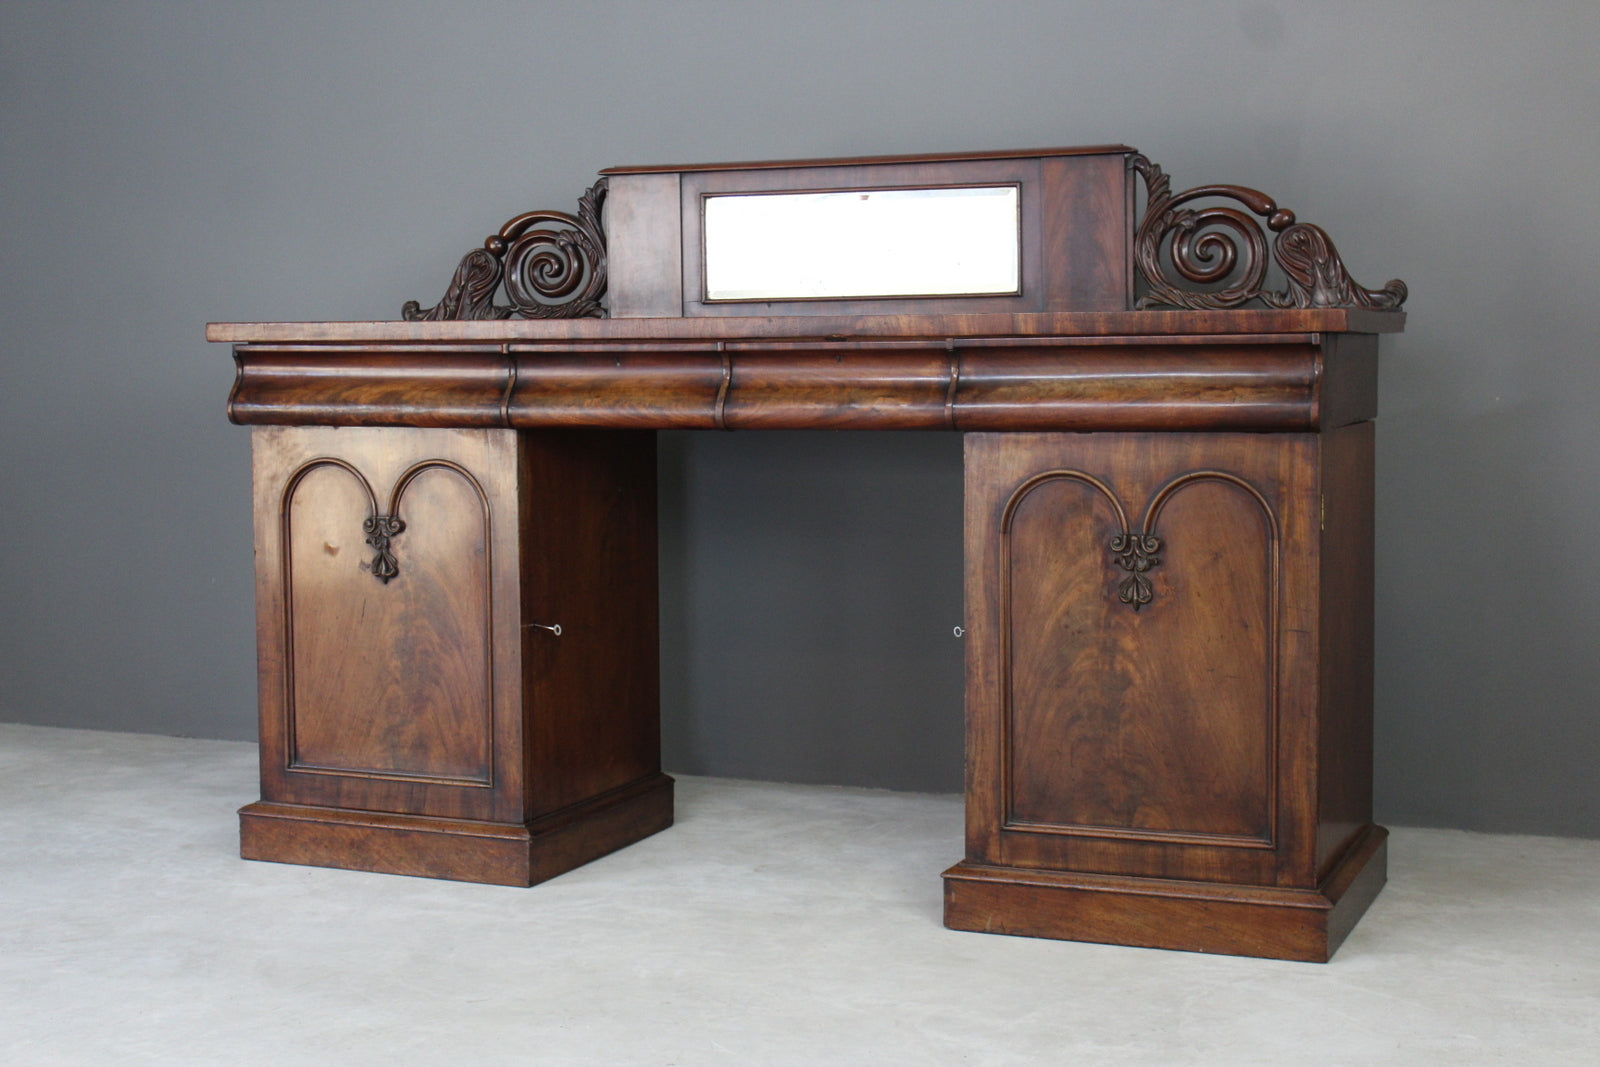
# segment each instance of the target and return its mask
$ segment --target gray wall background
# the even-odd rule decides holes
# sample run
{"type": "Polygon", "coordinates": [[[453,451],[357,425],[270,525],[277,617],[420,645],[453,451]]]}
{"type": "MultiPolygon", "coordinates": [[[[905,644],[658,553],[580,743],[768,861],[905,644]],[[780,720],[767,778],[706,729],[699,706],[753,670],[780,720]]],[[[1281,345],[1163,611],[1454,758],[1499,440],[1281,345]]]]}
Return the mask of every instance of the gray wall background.
{"type": "MultiPolygon", "coordinates": [[[[1378,510],[1377,804],[1385,822],[1600,836],[1600,563],[1591,544],[1598,529],[1600,172],[1600,8],[1578,2],[1073,2],[249,3],[0,3],[0,720],[227,738],[254,736],[254,691],[247,433],[224,422],[230,353],[201,339],[204,321],[394,318],[403,299],[437,300],[460,254],[521,209],[571,206],[599,168],[613,164],[935,151],[1126,141],[1163,164],[1179,188],[1219,181],[1256,186],[1332,232],[1358,280],[1410,282],[1410,330],[1384,343],[1378,510]]],[[[945,791],[960,788],[960,459],[955,435],[682,435],[662,436],[666,764],[678,771],[945,791]]]]}

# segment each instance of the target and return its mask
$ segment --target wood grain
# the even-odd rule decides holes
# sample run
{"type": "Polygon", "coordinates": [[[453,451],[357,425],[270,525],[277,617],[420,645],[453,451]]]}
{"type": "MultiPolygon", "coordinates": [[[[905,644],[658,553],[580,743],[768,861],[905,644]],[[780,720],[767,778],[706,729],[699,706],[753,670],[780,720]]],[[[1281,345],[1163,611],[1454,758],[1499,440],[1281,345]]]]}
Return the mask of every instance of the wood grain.
{"type": "MultiPolygon", "coordinates": [[[[456,467],[434,465],[415,471],[389,514],[403,515],[408,527],[398,538],[399,575],[386,585],[373,578],[361,532],[371,499],[352,484],[357,475],[343,467],[313,460],[293,476],[281,512],[286,564],[282,577],[287,613],[290,768],[388,777],[405,776],[490,785],[493,778],[490,751],[495,660],[493,647],[490,518],[483,488],[456,467]]],[[[383,487],[386,495],[402,487],[383,487]]]]}
{"type": "Polygon", "coordinates": [[[341,374],[350,361],[368,359],[379,347],[239,345],[239,372],[228,410],[233,421],[252,425],[450,425],[515,428],[706,429],[1217,430],[1311,430],[1325,411],[1344,419],[1359,413],[1360,384],[1342,384],[1350,375],[1375,378],[1376,364],[1343,361],[1330,373],[1320,347],[1307,335],[1187,335],[1162,344],[1124,338],[882,338],[870,340],[624,342],[542,346],[509,345],[493,358],[393,345],[355,377],[341,374]],[[1343,399],[1331,406],[1322,401],[1331,381],[1343,399]]]}
{"type": "Polygon", "coordinates": [[[1384,885],[1387,872],[1386,831],[1374,826],[1316,889],[1307,890],[1268,888],[993,868],[965,861],[945,872],[945,924],[951,929],[1323,963],[1329,960],[1384,885]]]}
{"type": "Polygon", "coordinates": [[[842,157],[828,159],[774,160],[689,164],[615,166],[600,171],[605,175],[706,171],[788,169],[799,167],[857,167],[867,165],[915,164],[947,161],[1043,158],[1132,153],[1135,149],[1119,144],[1093,146],[1078,146],[961,152],[842,157]]]}
{"type": "Polygon", "coordinates": [[[1324,960],[1383,884],[1383,829],[1371,824],[1372,474],[1377,349],[1371,336],[1325,332],[1377,312],[1295,311],[908,318],[825,320],[658,319],[621,323],[448,324],[454,334],[375,326],[240,327],[230,416],[254,427],[263,800],[241,811],[242,850],[251,857],[527,885],[669,825],[671,780],[660,774],[654,429],[939,428],[966,432],[968,858],[947,874],[947,922],[955,928],[1324,960]],[[379,574],[361,523],[382,515],[405,523],[389,542],[395,572],[379,574]]]}
{"type": "Polygon", "coordinates": [[[1208,843],[1211,838],[1271,846],[1273,825],[1274,701],[1278,537],[1275,524],[1249,493],[1215,477],[1190,483],[1177,493],[1154,528],[1163,537],[1154,602],[1138,613],[1111,594],[1121,572],[1109,566],[1108,533],[1119,528],[1100,491],[1065,473],[1034,482],[1008,508],[1001,577],[1006,651],[1006,827],[1037,832],[1208,843]]]}
{"type": "Polygon", "coordinates": [[[497,345],[501,343],[557,344],[575,342],[682,340],[774,340],[812,338],[866,339],[974,337],[1168,337],[1225,334],[1389,333],[1404,329],[1405,312],[1342,308],[1214,310],[1210,311],[1164,310],[1015,314],[786,315],[703,319],[646,317],[597,319],[416,322],[397,321],[209,323],[205,339],[215,342],[308,345],[373,342],[400,344],[497,345]]]}
{"type": "Polygon", "coordinates": [[[671,823],[671,782],[659,769],[654,438],[651,434],[271,426],[254,430],[259,661],[262,739],[262,803],[241,813],[246,856],[519,884],[547,877],[671,823]],[[375,577],[362,522],[375,513],[404,519],[391,543],[396,572],[385,582],[375,577]]]}
{"type": "Polygon", "coordinates": [[[610,175],[606,211],[609,281],[609,314],[615,318],[681,316],[683,304],[681,260],[680,182],[677,174],[634,173],[610,175]]]}

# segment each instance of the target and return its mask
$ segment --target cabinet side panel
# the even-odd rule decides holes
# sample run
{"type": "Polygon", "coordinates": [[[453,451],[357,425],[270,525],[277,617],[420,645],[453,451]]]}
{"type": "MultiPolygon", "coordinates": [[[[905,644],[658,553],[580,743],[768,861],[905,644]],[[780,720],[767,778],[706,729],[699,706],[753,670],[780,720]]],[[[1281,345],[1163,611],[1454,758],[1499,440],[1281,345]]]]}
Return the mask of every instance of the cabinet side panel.
{"type": "Polygon", "coordinates": [[[660,773],[655,434],[651,431],[538,431],[525,433],[524,572],[523,594],[528,815],[534,817],[660,773]],[[560,625],[561,635],[541,627],[560,625]]]}
{"type": "Polygon", "coordinates": [[[675,317],[683,314],[683,304],[678,174],[611,175],[608,179],[606,214],[609,314],[614,318],[645,317],[675,317]]]}
{"type": "Polygon", "coordinates": [[[1317,865],[1319,877],[1326,874],[1342,853],[1372,820],[1373,568],[1374,537],[1373,494],[1374,426],[1368,421],[1323,435],[1321,474],[1323,549],[1321,565],[1322,605],[1319,732],[1317,865]]]}
{"type": "Polygon", "coordinates": [[[1048,158],[1041,161],[1044,311],[1115,311],[1131,308],[1132,290],[1131,237],[1134,227],[1129,215],[1131,174],[1124,154],[1048,158]]]}

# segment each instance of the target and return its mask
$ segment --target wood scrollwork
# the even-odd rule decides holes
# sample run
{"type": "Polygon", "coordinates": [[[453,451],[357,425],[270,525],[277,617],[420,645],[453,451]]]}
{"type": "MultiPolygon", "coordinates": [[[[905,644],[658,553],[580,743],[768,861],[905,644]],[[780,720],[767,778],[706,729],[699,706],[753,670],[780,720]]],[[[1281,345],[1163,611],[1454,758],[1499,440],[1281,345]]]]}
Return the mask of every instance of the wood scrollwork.
{"type": "Polygon", "coordinates": [[[1327,232],[1313,224],[1298,222],[1293,212],[1279,207],[1270,197],[1254,189],[1231,185],[1206,185],[1173,195],[1168,176],[1145,156],[1136,154],[1129,161],[1145,182],[1148,205],[1134,237],[1134,261],[1149,290],[1137,300],[1137,307],[1168,306],[1189,309],[1221,309],[1238,307],[1256,299],[1270,308],[1319,308],[1352,307],[1383,310],[1399,308],[1409,295],[1405,283],[1395,278],[1379,289],[1364,288],[1350,276],[1327,232]],[[1258,218],[1277,235],[1272,246],[1287,285],[1282,291],[1264,289],[1269,262],[1265,232],[1258,218]],[[1205,200],[1230,200],[1247,210],[1228,204],[1192,205],[1205,200]]]}
{"type": "Polygon", "coordinates": [[[577,215],[551,210],[527,212],[512,219],[462,259],[442,300],[431,308],[423,309],[417,301],[408,301],[401,310],[406,321],[575,318],[605,317],[600,301],[607,288],[606,239],[600,216],[607,188],[603,177],[580,198],[577,215]],[[495,293],[503,285],[509,305],[495,304],[495,293]]]}
{"type": "Polygon", "coordinates": [[[1130,574],[1118,586],[1119,600],[1137,612],[1154,598],[1152,586],[1145,573],[1160,563],[1160,558],[1156,554],[1161,548],[1161,539],[1148,532],[1135,533],[1125,531],[1110,538],[1109,548],[1117,557],[1116,562],[1130,574]]]}
{"type": "Polygon", "coordinates": [[[383,515],[375,514],[362,521],[366,544],[377,552],[371,563],[371,574],[385,585],[398,575],[397,561],[392,551],[391,539],[405,531],[405,522],[397,515],[383,515]]]}

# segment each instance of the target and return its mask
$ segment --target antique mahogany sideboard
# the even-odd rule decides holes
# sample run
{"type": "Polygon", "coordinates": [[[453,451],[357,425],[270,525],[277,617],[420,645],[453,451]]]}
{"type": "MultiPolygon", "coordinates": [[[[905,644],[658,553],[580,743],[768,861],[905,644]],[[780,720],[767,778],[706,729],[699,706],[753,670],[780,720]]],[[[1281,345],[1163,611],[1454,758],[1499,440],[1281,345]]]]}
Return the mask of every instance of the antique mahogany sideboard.
{"type": "MultiPolygon", "coordinates": [[[[212,324],[208,338],[233,344],[238,370],[228,415],[252,428],[263,799],[241,810],[242,854],[249,858],[528,886],[670,826],[672,785],[659,763],[655,433],[659,429],[945,429],[965,435],[966,857],[945,873],[946,925],[958,929],[1325,961],[1384,884],[1386,831],[1371,821],[1372,487],[1378,334],[1402,328],[1403,283],[1367,290],[1349,278],[1328,235],[1252,189],[1218,184],[1173,194],[1162,170],[1129,148],[1106,148],[611,170],[568,212],[520,214],[464,258],[443,300],[394,322],[212,324]],[[794,281],[814,209],[902,227],[888,246],[920,249],[865,280],[794,281]],[[801,222],[774,238],[715,219],[747,208],[794,214],[801,222]],[[990,250],[951,256],[949,282],[917,271],[968,240],[990,250]]],[[[820,262],[871,271],[881,248],[828,253],[838,234],[819,233],[820,262]]]]}

